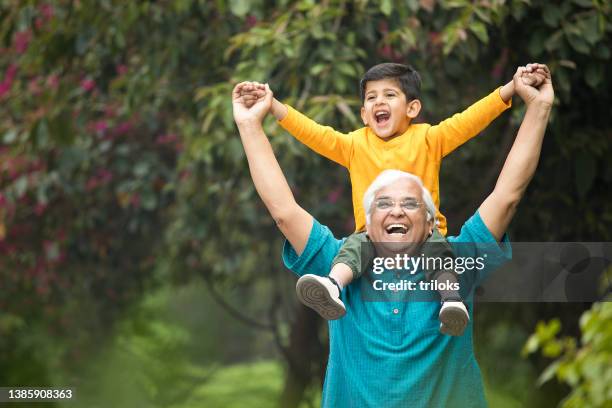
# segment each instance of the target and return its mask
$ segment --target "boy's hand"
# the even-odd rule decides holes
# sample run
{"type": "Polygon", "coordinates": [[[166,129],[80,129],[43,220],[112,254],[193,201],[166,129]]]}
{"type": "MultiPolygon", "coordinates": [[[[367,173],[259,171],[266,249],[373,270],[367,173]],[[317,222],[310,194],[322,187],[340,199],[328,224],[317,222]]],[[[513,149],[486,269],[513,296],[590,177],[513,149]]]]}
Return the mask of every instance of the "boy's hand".
{"type": "Polygon", "coordinates": [[[525,70],[523,74],[523,82],[527,85],[537,88],[544,82],[546,74],[544,71],[545,65],[537,63],[531,63],[526,65],[525,70]]]}
{"type": "Polygon", "coordinates": [[[243,86],[240,91],[240,95],[245,106],[245,107],[249,108],[255,104],[257,100],[265,96],[265,85],[257,82],[245,82],[243,86]]]}
{"type": "Polygon", "coordinates": [[[530,85],[530,79],[527,77],[528,71],[527,67],[519,67],[516,72],[513,78],[516,93],[523,99],[527,106],[531,105],[533,103],[540,103],[549,107],[552,106],[554,99],[554,92],[550,72],[547,66],[543,64],[539,64],[535,74],[542,77],[542,81],[538,89],[530,85]]]}
{"type": "MultiPolygon", "coordinates": [[[[235,122],[239,125],[241,124],[256,123],[260,124],[270,109],[272,103],[273,95],[267,84],[260,84],[248,82],[243,82],[236,85],[232,93],[233,114],[235,122]],[[253,89],[259,89],[259,85],[263,86],[263,93],[262,97],[256,98],[253,97],[253,89]],[[243,95],[243,90],[245,91],[243,95]]],[[[257,91],[254,93],[257,95],[261,92],[257,91]]]]}
{"type": "MultiPolygon", "coordinates": [[[[255,104],[259,99],[265,97],[265,85],[257,82],[248,82],[241,90],[241,96],[245,107],[249,108],[255,104]]],[[[273,98],[272,106],[269,112],[278,120],[282,120],[287,114],[287,110],[286,106],[275,98],[273,98]]]]}

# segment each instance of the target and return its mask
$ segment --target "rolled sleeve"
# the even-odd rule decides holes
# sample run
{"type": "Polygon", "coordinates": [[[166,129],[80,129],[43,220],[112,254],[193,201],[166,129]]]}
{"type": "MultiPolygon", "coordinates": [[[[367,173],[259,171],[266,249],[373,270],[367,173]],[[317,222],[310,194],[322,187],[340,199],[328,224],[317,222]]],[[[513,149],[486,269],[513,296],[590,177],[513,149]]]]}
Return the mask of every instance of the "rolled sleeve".
{"type": "MultiPolygon", "coordinates": [[[[512,247],[508,235],[505,233],[499,243],[494,237],[484,223],[478,211],[464,223],[458,236],[447,239],[453,246],[453,250],[457,256],[474,257],[486,257],[485,268],[479,271],[472,277],[474,283],[478,284],[499,267],[512,259],[512,247]]],[[[468,278],[465,273],[463,278],[468,278]]]]}
{"type": "Polygon", "coordinates": [[[329,274],[333,260],[339,251],[343,241],[335,238],[333,234],[328,227],[322,225],[315,219],[305,248],[301,255],[297,255],[295,250],[288,241],[285,241],[282,254],[282,259],[286,267],[300,277],[305,274],[314,274],[322,276],[326,276],[329,274]]]}

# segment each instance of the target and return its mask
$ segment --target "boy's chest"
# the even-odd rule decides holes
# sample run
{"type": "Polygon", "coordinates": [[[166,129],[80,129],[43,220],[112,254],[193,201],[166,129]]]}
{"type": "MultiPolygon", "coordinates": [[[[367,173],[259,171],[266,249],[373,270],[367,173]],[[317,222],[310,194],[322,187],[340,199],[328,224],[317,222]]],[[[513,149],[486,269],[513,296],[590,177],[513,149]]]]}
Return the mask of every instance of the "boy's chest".
{"type": "Polygon", "coordinates": [[[356,171],[360,173],[373,173],[376,177],[382,170],[391,169],[397,169],[417,174],[418,175],[423,174],[428,171],[430,167],[435,168],[438,164],[429,150],[424,138],[416,137],[411,137],[400,140],[394,140],[393,143],[373,143],[366,140],[356,144],[351,162],[351,172],[356,171]]]}

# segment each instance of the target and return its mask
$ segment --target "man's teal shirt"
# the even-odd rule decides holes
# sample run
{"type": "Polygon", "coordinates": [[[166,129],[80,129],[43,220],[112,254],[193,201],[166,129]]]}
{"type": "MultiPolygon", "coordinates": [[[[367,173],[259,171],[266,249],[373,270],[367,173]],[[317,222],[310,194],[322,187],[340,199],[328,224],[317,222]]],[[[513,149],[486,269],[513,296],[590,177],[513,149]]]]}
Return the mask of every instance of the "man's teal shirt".
{"type": "MultiPolygon", "coordinates": [[[[472,318],[463,336],[453,337],[440,334],[438,315],[441,303],[433,301],[366,301],[362,296],[366,274],[361,278],[354,281],[342,291],[341,298],[347,309],[347,314],[341,319],[329,322],[330,351],[322,399],[322,407],[408,407],[413,408],[428,407],[487,407],[481,373],[474,355],[472,337],[472,318]]],[[[477,212],[463,226],[458,236],[448,238],[449,243],[465,243],[454,247],[456,257],[475,257],[487,254],[486,269],[466,272],[460,276],[460,285],[474,287],[494,269],[511,258],[511,248],[506,235],[498,245],[477,212]]],[[[286,266],[298,275],[311,274],[326,276],[344,240],[336,239],[328,228],[314,219],[308,242],[300,257],[286,241],[283,252],[283,260],[286,266]]],[[[465,299],[471,316],[473,308],[471,296],[465,299]]],[[[417,280],[425,277],[422,273],[414,276],[417,280]]]]}

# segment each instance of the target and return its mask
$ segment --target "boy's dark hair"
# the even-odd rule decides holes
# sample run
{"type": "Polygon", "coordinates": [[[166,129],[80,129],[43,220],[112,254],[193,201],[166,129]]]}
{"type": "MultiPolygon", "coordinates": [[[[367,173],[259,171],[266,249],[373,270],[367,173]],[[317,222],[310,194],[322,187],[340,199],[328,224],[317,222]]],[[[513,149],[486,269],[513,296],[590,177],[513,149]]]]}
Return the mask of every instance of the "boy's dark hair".
{"type": "Polygon", "coordinates": [[[405,95],[407,101],[419,98],[420,94],[421,80],[420,76],[416,70],[410,66],[396,63],[382,63],[372,67],[365,73],[360,82],[360,93],[362,105],[365,99],[365,91],[367,82],[385,79],[396,79],[399,83],[401,89],[405,95]]]}

